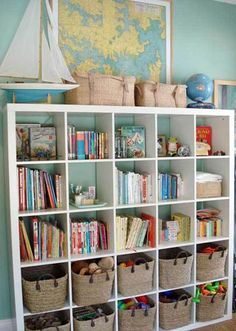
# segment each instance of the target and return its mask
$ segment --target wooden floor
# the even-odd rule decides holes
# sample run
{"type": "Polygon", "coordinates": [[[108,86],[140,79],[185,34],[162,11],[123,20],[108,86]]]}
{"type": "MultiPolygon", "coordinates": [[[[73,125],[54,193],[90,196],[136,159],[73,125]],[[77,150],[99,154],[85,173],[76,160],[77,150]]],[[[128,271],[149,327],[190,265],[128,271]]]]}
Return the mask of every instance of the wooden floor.
{"type": "Polygon", "coordinates": [[[199,331],[236,331],[236,313],[234,314],[233,315],[233,319],[222,323],[213,325],[213,326],[196,329],[199,331]]]}

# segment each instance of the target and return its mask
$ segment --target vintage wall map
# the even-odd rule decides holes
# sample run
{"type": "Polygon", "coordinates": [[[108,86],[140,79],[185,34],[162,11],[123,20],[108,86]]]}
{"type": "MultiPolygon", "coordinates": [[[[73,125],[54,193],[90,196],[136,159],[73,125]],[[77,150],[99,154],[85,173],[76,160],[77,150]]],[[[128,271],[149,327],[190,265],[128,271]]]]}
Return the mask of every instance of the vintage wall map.
{"type": "Polygon", "coordinates": [[[77,69],[80,72],[98,71],[102,73],[118,75],[134,75],[140,79],[148,79],[166,81],[166,22],[165,7],[160,5],[124,0],[59,0],[59,43],[71,72],[77,69]]]}

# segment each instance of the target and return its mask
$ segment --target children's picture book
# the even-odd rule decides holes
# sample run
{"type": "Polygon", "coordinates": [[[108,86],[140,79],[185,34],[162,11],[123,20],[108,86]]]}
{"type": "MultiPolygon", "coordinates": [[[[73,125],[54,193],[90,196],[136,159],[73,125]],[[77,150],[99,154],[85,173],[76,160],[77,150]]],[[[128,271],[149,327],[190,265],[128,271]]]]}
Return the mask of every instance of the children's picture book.
{"type": "Polygon", "coordinates": [[[162,157],[166,156],[167,151],[166,150],[166,139],[165,135],[158,135],[157,143],[158,155],[158,156],[162,156],[162,157]]]}
{"type": "Polygon", "coordinates": [[[125,126],[121,127],[121,136],[125,137],[126,138],[127,152],[127,157],[130,158],[140,158],[145,157],[145,127],[141,126],[125,126]]]}
{"type": "Polygon", "coordinates": [[[32,127],[29,129],[30,137],[30,156],[31,160],[55,160],[56,158],[56,131],[55,127],[32,127]]]}
{"type": "Polygon", "coordinates": [[[30,160],[30,152],[29,133],[29,129],[32,128],[39,128],[40,126],[40,124],[35,124],[31,123],[23,124],[18,123],[17,125],[16,123],[16,146],[17,160],[19,161],[26,160],[30,160]]]}
{"type": "Polygon", "coordinates": [[[204,156],[211,155],[212,153],[212,128],[209,126],[197,126],[196,129],[196,143],[197,141],[196,148],[196,155],[200,156],[200,155],[204,156]]]}

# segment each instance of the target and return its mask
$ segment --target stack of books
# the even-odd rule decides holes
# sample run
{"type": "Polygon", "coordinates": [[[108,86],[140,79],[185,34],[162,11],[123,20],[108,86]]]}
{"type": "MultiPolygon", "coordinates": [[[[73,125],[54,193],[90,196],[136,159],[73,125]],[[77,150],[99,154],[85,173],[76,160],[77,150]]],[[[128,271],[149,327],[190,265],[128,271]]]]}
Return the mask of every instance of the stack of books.
{"type": "Polygon", "coordinates": [[[151,203],[152,201],[152,176],[149,174],[142,174],[131,172],[126,172],[116,169],[116,187],[117,191],[116,193],[117,199],[117,203],[121,205],[124,204],[130,204],[151,203]]]}
{"type": "Polygon", "coordinates": [[[21,261],[33,261],[46,260],[50,258],[56,258],[65,257],[67,252],[66,247],[66,236],[64,231],[57,225],[57,221],[46,221],[42,220],[38,217],[32,217],[29,222],[24,222],[23,218],[19,218],[19,227],[20,245],[20,249],[21,261]]]}
{"type": "Polygon", "coordinates": [[[35,124],[30,123],[26,124],[16,124],[16,137],[17,159],[18,161],[23,160],[52,160],[56,159],[56,131],[55,127],[51,126],[42,126],[39,124],[35,124]]]}
{"type": "Polygon", "coordinates": [[[103,250],[107,250],[108,248],[107,228],[105,224],[101,221],[99,221],[93,218],[88,218],[79,220],[73,219],[71,221],[71,250],[72,254],[83,254],[96,253],[99,249],[103,250]]]}
{"type": "Polygon", "coordinates": [[[116,250],[122,250],[146,246],[155,247],[155,218],[150,215],[142,214],[141,217],[129,216],[131,215],[125,216],[116,216],[116,250]]]}
{"type": "Polygon", "coordinates": [[[82,131],[76,131],[76,127],[69,125],[67,130],[68,140],[68,159],[77,159],[81,160],[86,159],[108,159],[108,132],[82,131]]]}
{"type": "Polygon", "coordinates": [[[221,211],[215,208],[207,208],[205,209],[201,209],[197,211],[197,236],[200,237],[205,238],[203,237],[209,238],[214,236],[218,237],[222,235],[222,224],[223,220],[219,217],[220,212],[221,211]]]}
{"type": "Polygon", "coordinates": [[[171,220],[165,220],[159,219],[160,239],[161,242],[166,241],[189,241],[190,239],[191,223],[191,218],[188,216],[181,213],[175,213],[171,216],[171,220]]]}
{"type": "Polygon", "coordinates": [[[159,200],[177,199],[183,196],[183,182],[182,178],[180,174],[172,173],[174,174],[163,173],[159,173],[158,179],[159,181],[159,200]]]}
{"type": "Polygon", "coordinates": [[[46,171],[34,169],[23,167],[18,167],[18,179],[19,201],[19,211],[34,210],[38,210],[50,208],[62,208],[62,179],[60,174],[51,175],[46,171]]]}

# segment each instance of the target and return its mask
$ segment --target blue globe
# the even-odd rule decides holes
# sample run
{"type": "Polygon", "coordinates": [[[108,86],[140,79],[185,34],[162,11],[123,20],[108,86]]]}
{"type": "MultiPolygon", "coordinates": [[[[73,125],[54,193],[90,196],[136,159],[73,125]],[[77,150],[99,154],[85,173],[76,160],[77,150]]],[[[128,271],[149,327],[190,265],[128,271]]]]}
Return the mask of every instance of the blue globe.
{"type": "Polygon", "coordinates": [[[213,92],[213,81],[207,76],[203,74],[196,74],[194,75],[193,75],[188,79],[186,83],[187,87],[187,96],[192,100],[197,102],[201,102],[208,99],[212,94],[213,92]]]}

